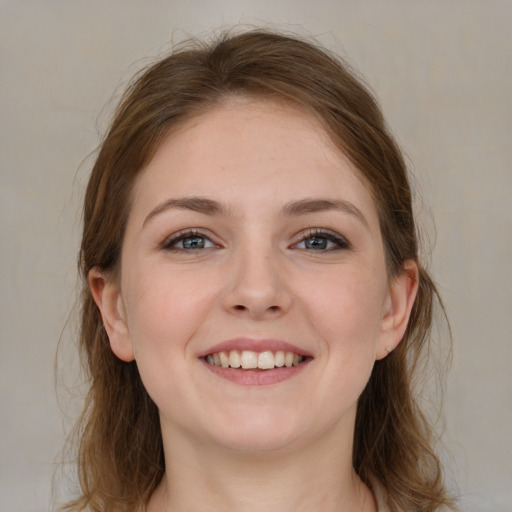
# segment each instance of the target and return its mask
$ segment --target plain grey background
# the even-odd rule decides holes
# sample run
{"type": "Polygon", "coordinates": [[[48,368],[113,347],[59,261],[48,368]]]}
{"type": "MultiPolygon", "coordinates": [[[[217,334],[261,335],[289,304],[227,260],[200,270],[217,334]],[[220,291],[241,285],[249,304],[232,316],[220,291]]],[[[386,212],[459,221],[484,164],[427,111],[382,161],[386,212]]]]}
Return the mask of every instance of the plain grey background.
{"type": "Polygon", "coordinates": [[[453,328],[454,358],[445,399],[447,464],[459,486],[464,511],[512,511],[512,273],[509,266],[512,259],[512,2],[508,0],[215,0],[101,0],[0,0],[0,237],[1,241],[0,472],[0,512],[28,512],[50,510],[51,478],[77,404],[60,385],[61,408],[58,406],[54,375],[54,356],[61,333],[64,348],[61,361],[71,378],[78,370],[72,348],[75,327],[67,319],[72,312],[76,290],[75,262],[80,230],[80,202],[92,159],[83,159],[96,147],[113,105],[112,96],[139,69],[189,34],[199,35],[234,23],[267,24],[313,35],[346,58],[365,76],[380,99],[384,112],[407,156],[425,199],[417,207],[433,243],[432,266],[447,306],[453,328]]]}

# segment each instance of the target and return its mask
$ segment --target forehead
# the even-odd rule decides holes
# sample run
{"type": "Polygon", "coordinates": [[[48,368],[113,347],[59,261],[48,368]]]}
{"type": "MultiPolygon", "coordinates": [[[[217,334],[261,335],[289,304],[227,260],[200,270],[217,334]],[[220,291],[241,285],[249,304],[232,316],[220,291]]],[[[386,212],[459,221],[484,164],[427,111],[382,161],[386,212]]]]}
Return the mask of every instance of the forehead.
{"type": "Polygon", "coordinates": [[[160,145],[151,161],[141,173],[134,189],[134,206],[149,202],[154,203],[172,196],[192,195],[209,197],[213,194],[221,201],[245,204],[250,200],[273,198],[276,204],[311,196],[349,196],[362,207],[374,209],[373,202],[359,172],[347,157],[336,147],[319,121],[311,114],[289,104],[243,97],[235,97],[224,101],[208,111],[184,122],[170,132],[160,145]]]}

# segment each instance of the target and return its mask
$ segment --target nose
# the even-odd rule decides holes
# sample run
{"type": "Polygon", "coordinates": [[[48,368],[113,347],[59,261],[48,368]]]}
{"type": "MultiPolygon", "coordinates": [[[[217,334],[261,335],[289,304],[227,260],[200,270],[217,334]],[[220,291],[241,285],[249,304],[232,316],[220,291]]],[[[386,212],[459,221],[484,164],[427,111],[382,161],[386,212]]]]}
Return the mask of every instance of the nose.
{"type": "Polygon", "coordinates": [[[276,318],[288,312],[292,303],[292,296],[286,278],[286,272],[284,266],[280,262],[279,255],[273,254],[271,250],[265,251],[253,247],[238,254],[234,262],[232,260],[223,301],[224,309],[231,314],[257,320],[276,318]]]}

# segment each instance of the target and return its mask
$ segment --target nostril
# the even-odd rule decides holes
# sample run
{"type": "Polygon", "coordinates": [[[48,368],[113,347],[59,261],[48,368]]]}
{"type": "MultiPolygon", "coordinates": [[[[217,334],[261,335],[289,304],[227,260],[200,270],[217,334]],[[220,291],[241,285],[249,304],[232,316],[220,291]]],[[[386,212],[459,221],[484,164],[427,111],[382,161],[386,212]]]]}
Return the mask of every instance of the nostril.
{"type": "MultiPolygon", "coordinates": [[[[238,304],[240,305],[235,305],[233,308],[238,311],[245,311],[249,309],[248,307],[238,304]]],[[[281,310],[280,309],[280,307],[276,305],[272,306],[267,307],[267,311],[273,312],[281,310]]]]}

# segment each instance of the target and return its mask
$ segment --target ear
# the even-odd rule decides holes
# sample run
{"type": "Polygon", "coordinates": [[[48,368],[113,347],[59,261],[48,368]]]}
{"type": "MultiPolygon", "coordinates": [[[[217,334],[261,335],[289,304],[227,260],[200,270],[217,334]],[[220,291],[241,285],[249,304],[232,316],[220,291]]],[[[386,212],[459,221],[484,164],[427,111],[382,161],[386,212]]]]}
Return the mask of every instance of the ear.
{"type": "Polygon", "coordinates": [[[126,321],[126,317],[124,305],[119,286],[116,281],[97,268],[95,267],[89,271],[88,277],[89,285],[95,302],[101,313],[105,329],[109,339],[111,348],[115,355],[120,359],[127,362],[134,360],[134,353],[126,321]]]}
{"type": "Polygon", "coordinates": [[[419,272],[416,262],[412,260],[408,260],[404,263],[402,272],[390,282],[389,287],[388,296],[385,303],[381,324],[380,338],[377,350],[376,359],[382,359],[395,349],[402,339],[405,333],[415,299],[417,294],[419,282],[419,272]]]}

